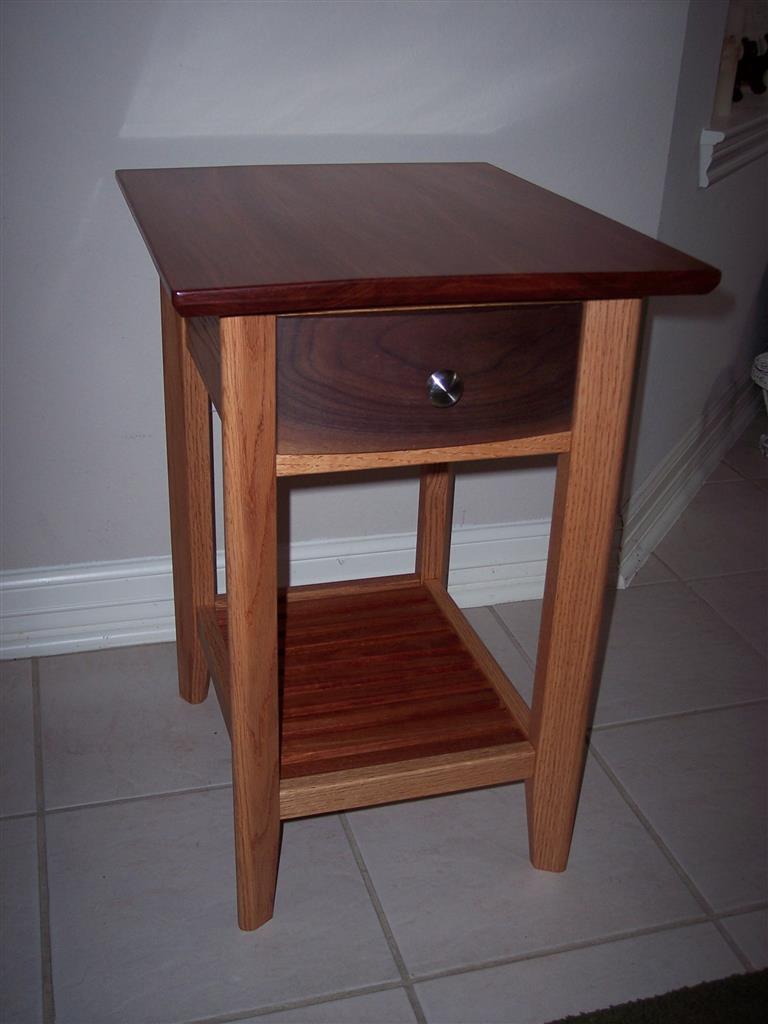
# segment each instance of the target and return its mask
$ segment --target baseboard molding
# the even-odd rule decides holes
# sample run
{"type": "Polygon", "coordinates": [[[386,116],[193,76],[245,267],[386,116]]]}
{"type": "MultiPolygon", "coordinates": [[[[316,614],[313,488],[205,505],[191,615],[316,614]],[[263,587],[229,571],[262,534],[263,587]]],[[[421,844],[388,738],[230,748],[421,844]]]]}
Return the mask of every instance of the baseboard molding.
{"type": "MultiPolygon", "coordinates": [[[[171,558],[156,557],[2,573],[0,577],[0,658],[29,657],[174,640],[171,558]]],[[[708,416],[700,418],[631,498],[623,512],[623,542],[619,550],[619,587],[626,587],[757,411],[759,397],[748,380],[730,389],[708,416]]],[[[465,607],[539,598],[543,592],[549,531],[549,520],[487,526],[467,526],[454,529],[449,588],[458,605],[465,607]]],[[[413,571],[415,533],[368,537],[322,540],[292,544],[290,554],[290,581],[295,585],[413,571]]],[[[222,556],[219,560],[220,588],[224,589],[222,556]]]]}
{"type": "MultiPolygon", "coordinates": [[[[171,562],[167,556],[2,573],[0,577],[0,657],[8,659],[174,640],[171,562]]],[[[489,526],[467,526],[454,529],[449,588],[455,600],[464,607],[535,598],[542,594],[549,532],[549,520],[489,526]]],[[[414,571],[415,533],[323,540],[293,544],[290,553],[290,582],[295,585],[414,571]]],[[[223,556],[219,558],[220,589],[225,588],[223,556]]]]}
{"type": "Polygon", "coordinates": [[[626,588],[652,552],[671,528],[725,454],[758,412],[760,407],[759,393],[748,377],[730,387],[714,406],[689,429],[680,441],[635,492],[624,507],[622,515],[623,528],[619,560],[619,588],[626,588]]]}

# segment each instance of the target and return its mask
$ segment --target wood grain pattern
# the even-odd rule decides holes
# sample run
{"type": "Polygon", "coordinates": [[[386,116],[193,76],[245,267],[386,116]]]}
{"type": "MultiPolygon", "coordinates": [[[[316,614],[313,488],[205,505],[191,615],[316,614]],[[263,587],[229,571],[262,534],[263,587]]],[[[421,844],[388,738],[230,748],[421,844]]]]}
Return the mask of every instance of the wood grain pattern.
{"type": "Polygon", "coordinates": [[[568,450],[570,445],[570,430],[546,435],[520,438],[498,442],[395,451],[335,454],[278,455],[276,459],[277,476],[291,476],[346,472],[367,469],[379,469],[450,462],[473,461],[560,453],[568,450]]]}
{"type": "Polygon", "coordinates": [[[599,633],[602,619],[609,555],[614,528],[641,308],[639,300],[588,303],[584,318],[571,451],[559,460],[530,730],[530,737],[536,751],[535,773],[526,786],[531,860],[538,867],[559,872],[567,863],[586,750],[586,730],[591,701],[599,633]]]}
{"type": "Polygon", "coordinates": [[[281,317],[278,321],[278,453],[283,454],[366,452],[490,442],[569,430],[581,314],[580,304],[563,303],[493,309],[310,317],[281,317]],[[464,384],[460,402],[447,409],[430,403],[426,384],[433,370],[456,370],[464,384]]]}
{"type": "Polygon", "coordinates": [[[221,414],[221,358],[219,328],[219,320],[215,317],[197,317],[187,319],[187,342],[189,351],[211,399],[217,411],[221,414]]]}
{"type": "Polygon", "coordinates": [[[281,782],[281,817],[285,819],[423,797],[523,780],[530,776],[534,760],[533,748],[528,741],[523,740],[516,743],[416,759],[318,775],[286,779],[281,782]]]}
{"type": "MultiPolygon", "coordinates": [[[[331,586],[324,598],[316,596],[284,602],[280,617],[281,741],[281,778],[288,779],[363,768],[521,742],[526,738],[451,622],[447,620],[428,589],[419,583],[405,583],[399,587],[341,595],[331,586]]],[[[222,637],[228,638],[229,611],[220,600],[214,614],[222,637]]]]}
{"type": "Polygon", "coordinates": [[[404,573],[390,576],[360,579],[327,583],[301,585],[288,588],[284,594],[284,599],[288,602],[327,598],[331,596],[344,597],[363,595],[373,592],[380,593],[390,590],[397,590],[418,583],[419,577],[414,573],[404,573]]]}
{"type": "Polygon", "coordinates": [[[530,708],[490,653],[485,645],[442,584],[437,581],[430,581],[425,584],[433,599],[453,628],[488,680],[520,726],[524,733],[528,736],[530,720],[530,708]]]}
{"type": "Polygon", "coordinates": [[[713,268],[626,227],[490,165],[479,163],[244,166],[119,170],[117,179],[177,309],[185,316],[249,314],[410,305],[593,299],[704,292],[716,286],[720,274],[713,268]]]}
{"type": "Polygon", "coordinates": [[[229,652],[224,634],[219,625],[214,606],[200,609],[198,613],[198,634],[207,662],[224,721],[231,738],[231,704],[229,652]]]}
{"type": "Polygon", "coordinates": [[[272,317],[225,318],[221,322],[222,411],[225,538],[228,598],[228,636],[238,912],[240,928],[252,930],[272,917],[279,845],[279,739],[277,674],[275,416],[275,323],[272,317]]]}
{"type": "Polygon", "coordinates": [[[420,480],[415,566],[417,574],[422,581],[436,581],[447,587],[449,565],[455,477],[453,467],[449,464],[439,464],[422,468],[420,480]]]}
{"type": "MultiPolygon", "coordinates": [[[[335,680],[341,674],[346,684],[336,687],[332,679],[326,687],[315,673],[314,685],[307,685],[306,660],[303,671],[282,673],[283,689],[295,690],[288,700],[308,727],[299,741],[306,742],[317,713],[319,733],[333,720],[346,747],[345,768],[329,771],[327,756],[320,764],[320,773],[314,775],[311,761],[304,765],[307,775],[286,770],[280,784],[280,816],[285,819],[520,780],[530,777],[534,760],[532,744],[521,737],[512,742],[397,760],[392,760],[392,750],[379,745],[372,764],[360,767],[348,749],[350,742],[361,748],[360,729],[373,718],[366,709],[370,702],[389,704],[400,717],[403,744],[412,742],[416,733],[409,725],[410,715],[404,708],[412,699],[416,722],[422,714],[417,702],[425,696],[429,701],[457,699],[464,702],[472,679],[461,681],[455,673],[445,672],[445,684],[433,678],[426,686],[420,679],[415,692],[405,696],[409,674],[396,659],[389,677],[383,675],[381,658],[373,674],[373,686],[364,670],[355,677],[352,670],[360,658],[345,666],[342,658],[333,669],[335,680]]],[[[287,627],[284,616],[298,612],[311,628],[319,623],[314,613],[330,599],[339,630],[346,630],[345,608],[357,607],[351,600],[365,594],[378,611],[367,627],[376,646],[391,647],[392,630],[397,628],[400,601],[424,596],[420,584],[413,576],[394,585],[394,578],[383,578],[377,589],[374,581],[356,581],[356,588],[345,592],[338,583],[296,588],[283,595],[283,610],[281,656],[284,665],[294,659],[282,657],[287,639],[294,635],[305,645],[334,634],[327,630],[327,605],[321,629],[309,634],[287,627]],[[380,616],[386,625],[381,646],[375,639],[375,619],[380,616]],[[395,616],[385,614],[388,603],[395,616]]],[[[202,610],[199,617],[201,633],[222,710],[226,719],[229,696],[227,644],[227,598],[221,594],[212,608],[202,610]]],[[[475,643],[481,651],[483,673],[487,671],[489,657],[476,637],[468,646],[475,657],[475,643]]],[[[366,643],[359,635],[347,651],[349,654],[356,644],[359,655],[366,643]]],[[[435,645],[426,633],[425,651],[435,645]]],[[[472,729],[463,722],[461,727],[469,734],[472,729]]],[[[528,708],[518,699],[527,719],[528,708]]],[[[318,664],[324,664],[321,649],[318,664]]]]}
{"type": "Polygon", "coordinates": [[[209,676],[205,657],[197,637],[196,617],[198,609],[212,604],[215,585],[215,545],[214,541],[210,405],[205,388],[190,357],[187,346],[187,323],[174,310],[167,292],[161,288],[161,308],[168,473],[179,690],[182,697],[191,703],[200,703],[208,693],[209,676]]]}

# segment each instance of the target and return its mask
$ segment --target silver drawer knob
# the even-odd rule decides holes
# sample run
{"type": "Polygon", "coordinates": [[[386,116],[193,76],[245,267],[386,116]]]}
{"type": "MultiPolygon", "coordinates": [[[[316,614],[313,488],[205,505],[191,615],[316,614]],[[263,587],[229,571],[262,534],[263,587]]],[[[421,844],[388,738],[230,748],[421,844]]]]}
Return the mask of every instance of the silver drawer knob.
{"type": "Polygon", "coordinates": [[[427,383],[427,393],[432,404],[439,407],[449,407],[455,405],[460,399],[463,393],[463,383],[457,372],[453,370],[437,370],[430,374],[427,383]]]}

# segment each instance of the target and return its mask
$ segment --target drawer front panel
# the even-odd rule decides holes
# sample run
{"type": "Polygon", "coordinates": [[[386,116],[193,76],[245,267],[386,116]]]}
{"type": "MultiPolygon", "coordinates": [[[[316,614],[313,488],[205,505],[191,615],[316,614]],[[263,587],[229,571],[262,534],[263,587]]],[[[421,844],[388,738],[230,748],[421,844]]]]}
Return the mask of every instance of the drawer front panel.
{"type": "Polygon", "coordinates": [[[370,452],[475,444],[570,430],[581,312],[580,304],[550,304],[491,309],[445,310],[278,318],[277,355],[278,452],[282,454],[370,452]],[[462,394],[455,404],[436,405],[429,399],[428,382],[435,371],[453,371],[460,380],[445,376],[442,381],[462,394]]]}

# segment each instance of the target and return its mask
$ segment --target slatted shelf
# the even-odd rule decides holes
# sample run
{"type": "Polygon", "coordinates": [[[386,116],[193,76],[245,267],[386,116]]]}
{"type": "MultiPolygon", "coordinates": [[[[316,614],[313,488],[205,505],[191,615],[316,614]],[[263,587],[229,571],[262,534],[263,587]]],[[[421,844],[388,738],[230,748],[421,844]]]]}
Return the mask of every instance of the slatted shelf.
{"type": "MultiPolygon", "coordinates": [[[[499,691],[500,670],[492,674],[474,656],[464,628],[461,636],[430,587],[408,578],[400,587],[387,586],[378,591],[370,582],[342,593],[332,587],[293,592],[279,603],[278,626],[280,657],[281,747],[281,814],[285,817],[526,778],[532,773],[533,753],[523,726],[507,705],[522,701],[499,691]]],[[[229,691],[226,666],[227,612],[225,599],[218,598],[216,607],[200,615],[201,636],[225,718],[229,712],[229,691]]]]}

